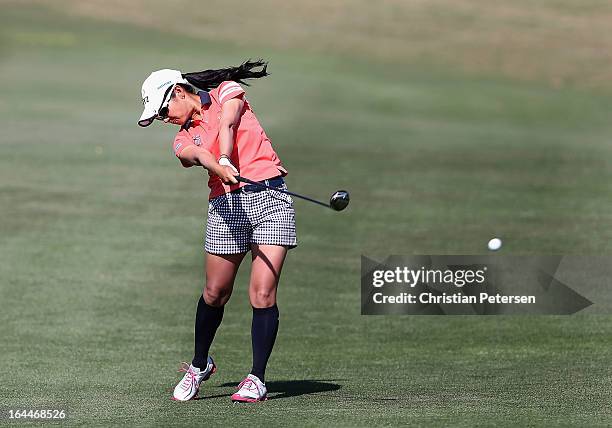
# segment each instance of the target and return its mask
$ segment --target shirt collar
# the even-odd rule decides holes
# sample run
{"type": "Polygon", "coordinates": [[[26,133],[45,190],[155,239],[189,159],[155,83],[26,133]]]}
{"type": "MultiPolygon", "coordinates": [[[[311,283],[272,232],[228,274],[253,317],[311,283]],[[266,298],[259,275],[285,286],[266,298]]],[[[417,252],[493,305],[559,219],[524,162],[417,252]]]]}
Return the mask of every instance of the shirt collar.
{"type": "MultiPolygon", "coordinates": [[[[202,106],[211,104],[211,98],[208,92],[206,91],[199,91],[198,94],[199,95],[202,106]]],[[[190,128],[192,126],[196,126],[201,122],[198,120],[194,120],[190,119],[180,128],[185,130],[190,128]]]]}
{"type": "Polygon", "coordinates": [[[202,106],[203,105],[211,104],[211,98],[208,92],[206,91],[199,91],[198,94],[200,98],[202,106]]]}

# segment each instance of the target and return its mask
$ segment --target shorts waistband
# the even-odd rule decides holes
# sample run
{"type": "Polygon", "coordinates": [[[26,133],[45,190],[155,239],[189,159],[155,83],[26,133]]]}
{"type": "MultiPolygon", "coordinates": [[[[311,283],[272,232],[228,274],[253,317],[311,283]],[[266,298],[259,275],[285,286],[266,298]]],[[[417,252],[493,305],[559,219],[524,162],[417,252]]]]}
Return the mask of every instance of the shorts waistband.
{"type": "MultiPolygon", "coordinates": [[[[274,187],[280,187],[284,184],[284,180],[282,176],[279,176],[259,181],[267,186],[274,187]]],[[[246,192],[257,192],[266,190],[265,188],[251,184],[247,184],[239,189],[232,191],[235,192],[243,191],[246,192]]]]}

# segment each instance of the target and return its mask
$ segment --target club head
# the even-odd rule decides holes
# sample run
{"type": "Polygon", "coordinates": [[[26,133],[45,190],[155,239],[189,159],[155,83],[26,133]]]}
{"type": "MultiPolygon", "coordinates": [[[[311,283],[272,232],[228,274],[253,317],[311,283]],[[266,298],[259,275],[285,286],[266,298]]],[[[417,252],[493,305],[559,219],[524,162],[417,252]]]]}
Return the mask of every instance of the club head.
{"type": "Polygon", "coordinates": [[[348,206],[350,198],[348,192],[344,190],[338,190],[331,196],[330,201],[330,207],[334,210],[339,211],[344,210],[348,206]]]}

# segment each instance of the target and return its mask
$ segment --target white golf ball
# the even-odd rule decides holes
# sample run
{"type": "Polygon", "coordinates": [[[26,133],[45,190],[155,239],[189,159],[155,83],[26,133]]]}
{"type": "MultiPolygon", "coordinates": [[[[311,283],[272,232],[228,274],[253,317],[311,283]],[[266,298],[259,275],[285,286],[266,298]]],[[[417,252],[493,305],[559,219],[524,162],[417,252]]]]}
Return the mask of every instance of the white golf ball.
{"type": "Polygon", "coordinates": [[[502,245],[502,243],[501,239],[497,238],[492,238],[488,243],[488,249],[492,251],[496,251],[500,249],[502,245]]]}

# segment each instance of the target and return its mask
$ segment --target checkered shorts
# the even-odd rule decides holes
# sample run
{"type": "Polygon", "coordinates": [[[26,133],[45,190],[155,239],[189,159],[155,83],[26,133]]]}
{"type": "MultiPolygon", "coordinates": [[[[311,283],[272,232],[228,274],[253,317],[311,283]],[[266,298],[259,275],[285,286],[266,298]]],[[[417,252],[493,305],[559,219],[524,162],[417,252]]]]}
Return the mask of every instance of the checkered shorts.
{"type": "MultiPolygon", "coordinates": [[[[291,196],[274,190],[264,190],[250,191],[242,189],[216,197],[209,201],[208,216],[206,231],[205,248],[206,252],[214,254],[235,254],[249,251],[251,243],[286,246],[291,249],[297,246],[297,240],[295,224],[295,214],[291,196]]],[[[288,190],[284,182],[279,188],[288,190]]]]}

